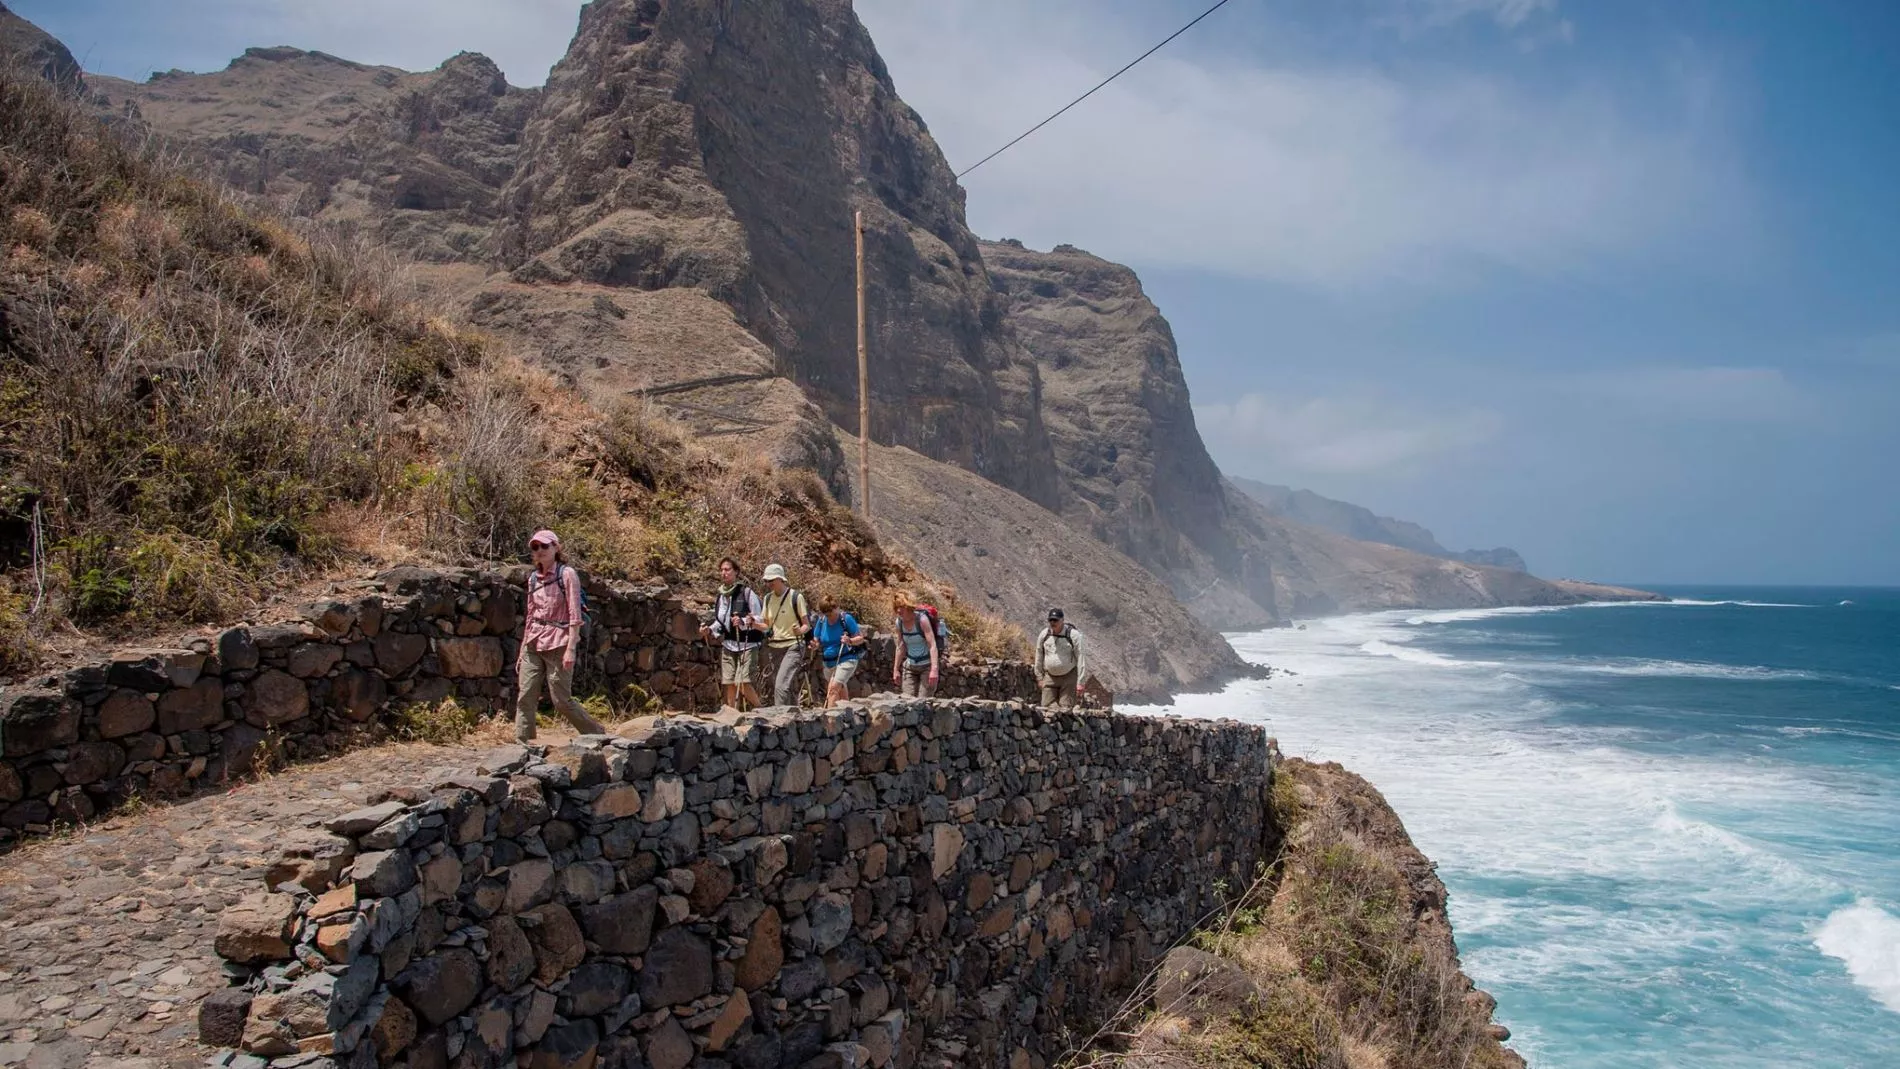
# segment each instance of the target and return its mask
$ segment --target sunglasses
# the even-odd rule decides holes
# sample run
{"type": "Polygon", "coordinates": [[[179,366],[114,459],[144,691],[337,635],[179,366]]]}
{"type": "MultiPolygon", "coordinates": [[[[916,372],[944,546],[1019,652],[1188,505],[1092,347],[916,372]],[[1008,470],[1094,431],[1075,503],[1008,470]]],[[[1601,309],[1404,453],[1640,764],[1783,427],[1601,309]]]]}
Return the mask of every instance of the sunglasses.
{"type": "Polygon", "coordinates": [[[551,548],[551,543],[543,542],[531,542],[530,547],[531,551],[551,548]]]}

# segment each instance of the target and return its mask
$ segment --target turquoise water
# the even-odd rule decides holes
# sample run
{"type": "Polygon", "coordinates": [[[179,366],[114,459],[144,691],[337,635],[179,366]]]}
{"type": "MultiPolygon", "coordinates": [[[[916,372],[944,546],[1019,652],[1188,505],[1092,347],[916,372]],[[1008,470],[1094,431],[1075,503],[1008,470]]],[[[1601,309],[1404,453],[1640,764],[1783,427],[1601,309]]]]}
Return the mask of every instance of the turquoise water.
{"type": "Polygon", "coordinates": [[[1290,673],[1183,700],[1173,711],[1266,721],[1289,754],[1337,760],[1372,779],[1402,815],[1418,845],[1440,865],[1466,970],[1497,998],[1516,1047],[1537,1067],[1900,1066],[1900,591],[1820,588],[1708,589],[1671,589],[1675,604],[1372,614],[1308,622],[1306,628],[1229,636],[1244,655],[1290,673]]]}

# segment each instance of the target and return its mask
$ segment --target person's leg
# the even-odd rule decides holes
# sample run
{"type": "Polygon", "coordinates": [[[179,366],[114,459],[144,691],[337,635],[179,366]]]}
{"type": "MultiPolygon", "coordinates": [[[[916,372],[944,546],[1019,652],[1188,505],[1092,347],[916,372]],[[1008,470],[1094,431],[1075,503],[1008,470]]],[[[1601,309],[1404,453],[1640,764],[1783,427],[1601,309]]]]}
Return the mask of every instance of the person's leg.
{"type": "Polygon", "coordinates": [[[719,680],[723,707],[738,708],[739,679],[738,674],[738,654],[722,647],[719,654],[719,680]]]}
{"type": "Polygon", "coordinates": [[[760,650],[755,646],[753,649],[742,651],[737,655],[739,690],[740,696],[747,702],[750,709],[756,709],[764,706],[756,687],[760,650]]]}
{"type": "Polygon", "coordinates": [[[929,667],[926,663],[918,669],[918,687],[919,697],[927,699],[934,697],[940,681],[932,681],[929,677],[929,667]]]}
{"type": "Polygon", "coordinates": [[[805,666],[804,649],[800,644],[774,652],[777,662],[775,668],[773,689],[775,706],[794,706],[798,704],[798,691],[799,675],[805,666]]]}
{"type": "Polygon", "coordinates": [[[1039,705],[1046,707],[1056,705],[1060,692],[1054,677],[1046,677],[1040,685],[1039,705]]]}
{"type": "Polygon", "coordinates": [[[515,735],[518,741],[526,743],[533,740],[536,733],[536,717],[544,673],[544,664],[541,654],[524,644],[517,664],[517,696],[515,714],[515,735]]]}
{"type": "Polygon", "coordinates": [[[827,698],[829,703],[833,704],[849,699],[849,685],[859,664],[857,659],[842,661],[828,673],[828,687],[827,698]]]}
{"type": "Polygon", "coordinates": [[[1059,692],[1058,701],[1060,708],[1066,711],[1071,711],[1077,706],[1077,686],[1078,672],[1073,671],[1057,679],[1059,692]]]}
{"type": "Polygon", "coordinates": [[[906,659],[901,668],[899,693],[901,697],[908,698],[919,697],[918,691],[920,677],[912,665],[906,659]]]}
{"type": "Polygon", "coordinates": [[[545,657],[547,683],[552,703],[581,734],[608,734],[607,729],[574,700],[571,693],[572,669],[566,666],[562,650],[554,650],[545,657]]]}

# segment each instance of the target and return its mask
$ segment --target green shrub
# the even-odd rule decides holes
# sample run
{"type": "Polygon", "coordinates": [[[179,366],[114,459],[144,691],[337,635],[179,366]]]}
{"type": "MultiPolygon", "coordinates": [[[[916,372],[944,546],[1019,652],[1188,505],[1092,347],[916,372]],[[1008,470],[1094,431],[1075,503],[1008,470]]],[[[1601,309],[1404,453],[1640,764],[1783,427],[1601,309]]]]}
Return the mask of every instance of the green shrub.
{"type": "Polygon", "coordinates": [[[393,734],[399,739],[445,745],[461,741],[477,728],[481,720],[480,711],[453,698],[445,698],[435,703],[413,703],[397,706],[392,710],[390,722],[393,734]]]}

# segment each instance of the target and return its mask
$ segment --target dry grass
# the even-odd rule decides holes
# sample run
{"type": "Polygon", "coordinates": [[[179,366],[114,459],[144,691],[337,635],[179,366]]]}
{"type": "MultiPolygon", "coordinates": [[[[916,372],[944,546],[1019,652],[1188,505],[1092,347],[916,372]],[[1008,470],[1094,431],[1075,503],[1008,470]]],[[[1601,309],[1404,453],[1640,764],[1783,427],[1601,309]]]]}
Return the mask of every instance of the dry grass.
{"type": "MultiPolygon", "coordinates": [[[[1151,1006],[1146,1017],[1118,1033],[1111,1028],[1070,1066],[1179,1069],[1268,1065],[1328,1069],[1500,1069],[1515,1062],[1487,1033],[1489,1010],[1475,1004],[1448,941],[1427,930],[1416,913],[1418,901],[1390,840],[1361,833],[1349,811],[1329,800],[1302,807],[1293,774],[1277,778],[1272,806],[1287,832],[1285,853],[1272,877],[1256,882],[1221,919],[1193,935],[1191,944],[1237,966],[1248,993],[1192,994],[1211,999],[1207,1004],[1151,1006]]],[[[1135,996],[1141,1006],[1155,999],[1151,984],[1135,996]]],[[[1123,1019],[1134,1021],[1134,1006],[1123,1009],[1123,1019]]]]}
{"type": "MultiPolygon", "coordinates": [[[[567,385],[420,305],[402,264],[373,248],[275,218],[143,146],[132,146],[37,82],[0,72],[0,610],[0,676],[38,664],[46,639],[90,632],[105,638],[236,618],[274,591],[341,570],[407,559],[457,564],[521,558],[533,529],[556,528],[575,563],[605,577],[711,589],[718,559],[734,554],[756,575],[766,562],[784,563],[808,590],[835,590],[877,622],[891,587],[921,580],[809,472],[777,470],[759,457],[708,452],[645,402],[599,411],[567,385]]],[[[1016,633],[942,599],[965,656],[995,656],[1027,649],[1016,633]]]]}

